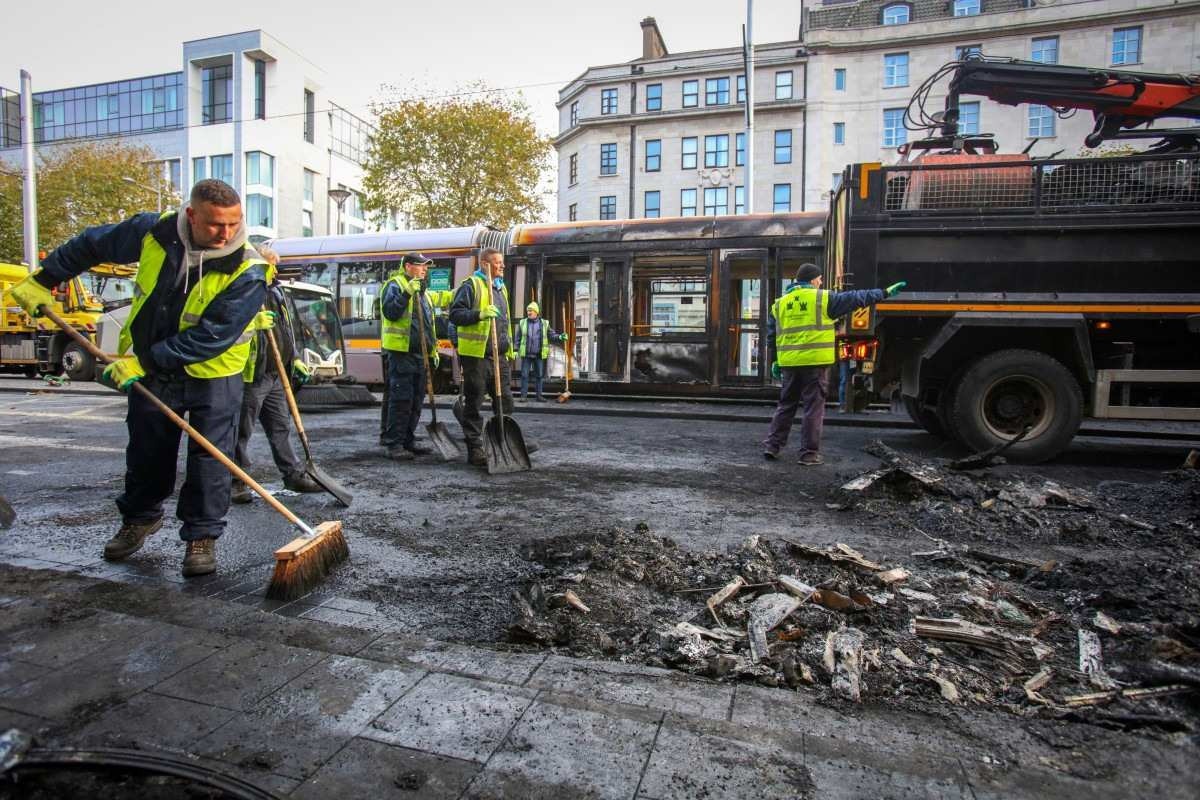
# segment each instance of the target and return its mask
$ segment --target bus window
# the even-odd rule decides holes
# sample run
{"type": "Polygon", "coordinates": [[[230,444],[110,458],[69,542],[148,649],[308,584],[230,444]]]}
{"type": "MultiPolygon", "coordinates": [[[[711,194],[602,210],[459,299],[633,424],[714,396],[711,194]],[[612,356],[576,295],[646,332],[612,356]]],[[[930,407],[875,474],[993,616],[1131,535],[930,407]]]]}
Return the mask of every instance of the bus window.
{"type": "Polygon", "coordinates": [[[635,263],[633,278],[633,317],[632,334],[636,337],[682,334],[704,335],[707,325],[707,301],[708,285],[706,268],[702,265],[657,266],[643,267],[635,263]]]}
{"type": "Polygon", "coordinates": [[[337,274],[338,268],[337,264],[318,262],[303,265],[300,281],[321,286],[334,293],[337,291],[337,274]]]}
{"type": "Polygon", "coordinates": [[[379,318],[380,311],[379,304],[385,266],[384,262],[345,262],[340,265],[340,286],[338,296],[338,311],[342,322],[343,332],[346,340],[363,339],[377,339],[381,336],[379,318]]]}

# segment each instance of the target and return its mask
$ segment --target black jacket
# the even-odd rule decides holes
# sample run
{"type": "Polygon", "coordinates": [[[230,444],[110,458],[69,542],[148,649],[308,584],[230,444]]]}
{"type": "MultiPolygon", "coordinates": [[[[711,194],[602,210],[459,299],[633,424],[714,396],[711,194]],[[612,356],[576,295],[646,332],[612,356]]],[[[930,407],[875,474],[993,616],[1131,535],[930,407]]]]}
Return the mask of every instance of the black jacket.
{"type": "MultiPolygon", "coordinates": [[[[155,213],[142,213],[116,224],[88,228],[49,254],[38,277],[39,282],[48,288],[74,277],[102,263],[128,264],[140,260],[143,237],[149,232],[163,248],[166,255],[157,283],[134,322],[132,330],[133,350],[146,372],[172,373],[181,371],[185,365],[204,361],[223,353],[233,345],[262,306],[266,294],[265,267],[256,265],[239,276],[206,307],[199,323],[183,332],[179,332],[179,321],[186,298],[184,277],[179,273],[185,250],[177,231],[177,212],[161,218],[155,213]]],[[[204,269],[233,273],[245,259],[245,247],[226,256],[204,262],[204,269]]],[[[190,288],[199,281],[199,269],[193,269],[185,281],[190,288]]]]}

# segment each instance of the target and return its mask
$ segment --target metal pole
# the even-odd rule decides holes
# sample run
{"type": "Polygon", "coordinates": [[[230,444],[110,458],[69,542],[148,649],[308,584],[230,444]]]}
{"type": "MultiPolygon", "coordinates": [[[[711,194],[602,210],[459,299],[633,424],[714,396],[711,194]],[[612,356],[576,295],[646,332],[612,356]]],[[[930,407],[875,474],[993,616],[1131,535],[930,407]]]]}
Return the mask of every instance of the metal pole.
{"type": "Polygon", "coordinates": [[[754,59],[752,28],[753,0],[747,0],[744,48],[744,59],[746,67],[746,132],[745,155],[745,207],[747,215],[754,212],[754,185],[753,180],[754,168],[754,59]]]}
{"type": "Polygon", "coordinates": [[[24,165],[23,188],[23,232],[25,260],[31,273],[39,267],[37,220],[36,179],[34,156],[33,105],[31,74],[28,71],[20,70],[21,95],[20,110],[24,165]]]}

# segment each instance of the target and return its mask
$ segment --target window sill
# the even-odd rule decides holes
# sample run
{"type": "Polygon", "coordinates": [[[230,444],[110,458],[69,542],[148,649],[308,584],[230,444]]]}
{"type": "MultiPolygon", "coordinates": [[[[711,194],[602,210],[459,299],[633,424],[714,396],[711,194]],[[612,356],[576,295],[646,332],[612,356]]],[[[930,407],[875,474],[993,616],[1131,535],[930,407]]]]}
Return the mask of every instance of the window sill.
{"type": "Polygon", "coordinates": [[[620,177],[620,173],[608,173],[599,175],[599,178],[603,179],[620,177]]]}
{"type": "Polygon", "coordinates": [[[1134,67],[1143,65],[1143,62],[1139,61],[1133,62],[1126,62],[1119,64],[1115,64],[1109,65],[1113,68],[1123,68],[1134,67]]]}
{"type": "Polygon", "coordinates": [[[567,187],[568,189],[578,187],[579,183],[577,179],[576,181],[568,184],[567,187]]]}
{"type": "Polygon", "coordinates": [[[909,84],[905,83],[907,84],[883,85],[882,88],[885,89],[908,88],[909,84]]]}

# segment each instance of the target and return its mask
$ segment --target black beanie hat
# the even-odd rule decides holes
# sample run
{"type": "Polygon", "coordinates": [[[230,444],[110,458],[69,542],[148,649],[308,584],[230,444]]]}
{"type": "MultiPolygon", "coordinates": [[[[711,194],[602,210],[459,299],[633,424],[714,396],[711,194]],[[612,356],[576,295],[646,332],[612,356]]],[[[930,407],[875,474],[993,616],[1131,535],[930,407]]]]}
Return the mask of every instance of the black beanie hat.
{"type": "Polygon", "coordinates": [[[798,282],[808,282],[822,275],[822,271],[820,267],[813,263],[804,263],[798,268],[795,280],[798,282]]]}

